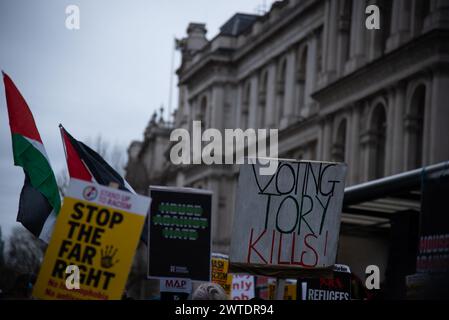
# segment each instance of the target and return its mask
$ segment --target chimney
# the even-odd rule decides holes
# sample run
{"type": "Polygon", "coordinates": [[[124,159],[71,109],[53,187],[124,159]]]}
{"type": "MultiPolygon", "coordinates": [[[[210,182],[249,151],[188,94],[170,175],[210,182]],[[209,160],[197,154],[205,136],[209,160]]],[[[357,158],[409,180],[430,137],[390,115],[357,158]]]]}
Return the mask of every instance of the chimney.
{"type": "Polygon", "coordinates": [[[193,53],[196,51],[200,50],[207,44],[208,40],[206,39],[206,35],[207,31],[204,23],[190,23],[187,29],[186,48],[189,52],[193,53]]]}

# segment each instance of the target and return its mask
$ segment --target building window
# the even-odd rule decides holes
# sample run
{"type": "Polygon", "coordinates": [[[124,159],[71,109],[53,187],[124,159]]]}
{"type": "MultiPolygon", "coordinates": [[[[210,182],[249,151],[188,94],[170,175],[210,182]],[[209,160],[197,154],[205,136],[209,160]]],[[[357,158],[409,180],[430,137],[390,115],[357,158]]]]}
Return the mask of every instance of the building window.
{"type": "Polygon", "coordinates": [[[306,73],[308,46],[302,46],[297,52],[296,61],[295,84],[296,89],[295,92],[296,96],[295,103],[298,115],[300,115],[301,109],[305,104],[305,83],[306,73]]]}
{"type": "Polygon", "coordinates": [[[322,52],[323,42],[323,34],[322,29],[319,29],[317,36],[317,70],[318,76],[321,72],[322,74],[323,66],[323,56],[322,52]]]}
{"type": "Polygon", "coordinates": [[[248,128],[249,114],[250,94],[251,88],[249,80],[244,86],[243,91],[242,98],[242,102],[241,123],[241,127],[244,129],[248,128]]]}
{"type": "Polygon", "coordinates": [[[407,115],[406,120],[406,128],[410,138],[408,154],[408,168],[409,170],[421,167],[423,163],[423,140],[424,126],[425,104],[426,89],[424,85],[419,85],[415,90],[412,96],[409,114],[407,115]]]}
{"type": "Polygon", "coordinates": [[[371,128],[370,133],[371,137],[370,146],[372,152],[370,152],[370,179],[377,179],[382,178],[385,174],[385,165],[386,143],[386,111],[384,105],[378,103],[373,112],[371,122],[371,128]]]}
{"type": "Polygon", "coordinates": [[[259,88],[258,101],[259,111],[258,109],[259,118],[258,122],[259,128],[263,128],[265,125],[266,100],[268,72],[267,71],[263,71],[260,76],[259,83],[259,88]]]}
{"type": "Polygon", "coordinates": [[[343,41],[342,45],[343,53],[342,51],[343,62],[349,60],[350,56],[350,36],[351,24],[353,8],[353,4],[352,0],[345,0],[341,3],[340,12],[339,25],[339,29],[342,34],[342,41],[343,41]]]}
{"type": "Polygon", "coordinates": [[[286,68],[286,64],[287,62],[285,58],[280,62],[277,77],[276,87],[277,99],[277,104],[276,102],[279,124],[284,114],[284,98],[285,88],[286,68]]]}
{"type": "Polygon", "coordinates": [[[338,162],[344,162],[345,160],[346,142],[347,120],[343,119],[339,124],[336,134],[335,142],[334,143],[332,150],[332,155],[333,161],[338,162]]]}

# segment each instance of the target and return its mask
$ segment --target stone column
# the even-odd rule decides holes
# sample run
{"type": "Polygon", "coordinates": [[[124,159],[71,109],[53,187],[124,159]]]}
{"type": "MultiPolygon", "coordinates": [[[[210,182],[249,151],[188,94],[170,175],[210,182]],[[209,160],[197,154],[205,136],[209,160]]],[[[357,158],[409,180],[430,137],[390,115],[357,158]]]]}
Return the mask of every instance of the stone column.
{"type": "Polygon", "coordinates": [[[277,127],[276,118],[275,102],[276,100],[276,64],[272,61],[268,67],[267,86],[266,108],[266,113],[265,117],[266,121],[266,128],[272,128],[277,127]]]}
{"type": "Polygon", "coordinates": [[[250,87],[249,108],[249,115],[248,128],[253,128],[253,129],[257,128],[258,124],[257,122],[258,104],[258,77],[256,73],[255,73],[251,76],[250,81],[250,87]]]}
{"type": "Polygon", "coordinates": [[[215,177],[214,177],[207,180],[207,189],[213,191],[212,204],[211,202],[212,216],[211,215],[212,223],[211,229],[212,233],[212,249],[217,251],[217,246],[219,246],[220,241],[222,237],[223,229],[221,225],[221,219],[219,213],[219,208],[220,188],[219,183],[215,177]]]}
{"type": "Polygon", "coordinates": [[[385,150],[385,176],[391,175],[392,171],[392,160],[395,146],[393,142],[394,133],[395,125],[395,114],[394,110],[395,104],[394,105],[395,96],[395,92],[394,88],[390,88],[388,92],[387,98],[386,115],[387,119],[386,120],[386,143],[385,150]]]}
{"type": "Polygon", "coordinates": [[[360,149],[361,149],[360,153],[359,170],[359,182],[364,182],[368,180],[370,176],[370,157],[371,153],[372,137],[370,131],[369,132],[370,127],[368,121],[368,117],[369,103],[365,102],[359,107],[361,108],[360,127],[361,128],[360,135],[360,149]]]}
{"type": "Polygon", "coordinates": [[[395,89],[394,104],[394,111],[393,113],[394,121],[392,144],[393,146],[392,154],[392,158],[391,173],[394,174],[399,173],[405,170],[404,163],[404,155],[405,151],[404,140],[404,124],[405,102],[405,94],[406,86],[404,82],[400,82],[395,89]]]}
{"type": "Polygon", "coordinates": [[[317,40],[315,34],[309,38],[307,49],[307,61],[305,79],[305,88],[304,92],[305,96],[305,105],[301,112],[301,116],[306,117],[310,115],[313,102],[311,95],[315,87],[316,78],[317,62],[317,40]]]}
{"type": "Polygon", "coordinates": [[[185,185],[185,176],[183,172],[179,171],[176,176],[176,186],[179,187],[184,187],[185,185]]]}
{"type": "Polygon", "coordinates": [[[236,102],[235,123],[237,127],[240,127],[241,126],[242,112],[242,99],[243,87],[244,83],[242,82],[236,84],[236,102]]]}
{"type": "Polygon", "coordinates": [[[331,17],[330,6],[330,0],[326,0],[324,6],[324,22],[323,26],[322,47],[322,68],[323,74],[327,72],[328,49],[331,35],[330,29],[331,31],[330,21],[331,17]]]}
{"type": "Polygon", "coordinates": [[[223,128],[223,122],[224,116],[223,118],[224,98],[224,92],[222,84],[218,84],[213,87],[212,91],[212,95],[211,102],[208,107],[211,109],[211,116],[210,127],[220,130],[223,128]]]}
{"type": "Polygon", "coordinates": [[[424,117],[423,140],[423,164],[426,165],[431,164],[431,146],[430,139],[432,138],[430,133],[432,129],[431,124],[432,126],[431,117],[432,108],[433,84],[431,79],[433,74],[428,75],[428,80],[426,84],[425,106],[424,117]]]}
{"type": "Polygon", "coordinates": [[[193,121],[198,120],[197,117],[197,109],[198,99],[196,98],[192,98],[191,100],[190,98],[190,103],[189,103],[191,107],[190,109],[190,113],[189,117],[190,119],[188,123],[190,133],[192,130],[193,121]]]}
{"type": "Polygon", "coordinates": [[[208,88],[205,95],[206,99],[206,111],[204,115],[202,113],[202,100],[203,96],[199,95],[197,99],[198,99],[198,119],[204,119],[204,123],[202,123],[202,129],[204,130],[208,128],[212,125],[212,114],[214,106],[211,104],[213,103],[212,98],[212,93],[211,95],[212,89],[208,88]]]}
{"type": "Polygon", "coordinates": [[[363,1],[354,0],[353,4],[351,21],[350,40],[350,59],[345,67],[345,73],[350,73],[362,64],[364,59],[365,41],[366,30],[365,25],[364,19],[365,11],[365,2],[363,1]]]}
{"type": "Polygon", "coordinates": [[[449,1],[445,0],[428,0],[431,1],[430,6],[430,13],[425,19],[423,27],[423,32],[426,32],[432,29],[449,29],[449,18],[448,20],[449,12],[449,1]]]}
{"type": "MultiPolygon", "coordinates": [[[[383,30],[381,24],[381,29],[374,29],[366,30],[368,43],[367,44],[367,49],[366,56],[368,61],[371,61],[382,55],[383,51],[382,38],[383,30]]],[[[378,2],[380,1],[378,0],[372,0],[368,1],[367,5],[375,5],[379,6],[378,2]]],[[[382,24],[382,19],[381,22],[382,24]]]]}
{"type": "Polygon", "coordinates": [[[232,226],[232,213],[235,208],[234,199],[235,189],[233,185],[233,180],[225,176],[221,176],[220,179],[221,199],[219,199],[219,206],[221,222],[221,227],[223,230],[223,236],[221,245],[222,247],[221,252],[228,253],[231,238],[232,226]]]}
{"type": "Polygon", "coordinates": [[[350,121],[348,124],[349,134],[347,137],[349,143],[347,143],[349,156],[348,159],[348,165],[349,169],[348,184],[355,184],[359,182],[359,168],[361,167],[361,163],[363,159],[360,152],[360,112],[359,107],[361,107],[360,103],[356,103],[352,108],[351,112],[350,121]]]}
{"type": "MultiPolygon", "coordinates": [[[[316,124],[319,126],[319,130],[317,144],[317,158],[316,160],[320,161],[324,161],[323,153],[324,133],[324,119],[322,119],[316,124]]],[[[298,150],[295,155],[295,159],[299,159],[298,150]]]]}
{"type": "Polygon", "coordinates": [[[295,82],[295,50],[291,50],[287,55],[286,66],[286,75],[284,93],[284,98],[283,109],[284,107],[283,117],[281,120],[280,128],[282,129],[285,128],[294,121],[294,100],[295,94],[294,90],[295,82]]]}
{"type": "Polygon", "coordinates": [[[189,123],[191,120],[189,116],[190,116],[190,107],[188,99],[188,91],[187,86],[183,85],[179,87],[179,104],[181,108],[177,111],[176,118],[176,126],[181,127],[188,129],[189,127],[189,123]]]}
{"type": "MultiPolygon", "coordinates": [[[[339,76],[343,74],[344,72],[346,62],[349,56],[349,42],[351,19],[353,18],[345,15],[349,14],[345,10],[344,4],[345,4],[343,0],[338,2],[338,6],[337,8],[338,12],[337,29],[338,27],[337,46],[337,56],[336,71],[339,76]]],[[[331,2],[337,2],[332,0],[331,0],[331,2]]]]}
{"type": "Polygon", "coordinates": [[[430,111],[430,149],[429,147],[430,155],[430,163],[435,163],[449,160],[449,112],[448,101],[449,103],[449,71],[447,67],[445,68],[435,69],[433,74],[430,111]]]}
{"type": "Polygon", "coordinates": [[[410,26],[411,4],[411,0],[394,0],[393,3],[393,10],[391,18],[391,27],[390,36],[387,41],[386,46],[386,51],[388,52],[393,50],[409,39],[410,35],[410,26]]]}
{"type": "Polygon", "coordinates": [[[328,16],[328,21],[327,19],[328,26],[326,29],[324,34],[327,36],[326,46],[323,47],[323,56],[325,60],[326,81],[327,82],[332,81],[335,77],[337,58],[337,40],[338,36],[337,32],[338,30],[338,20],[337,22],[338,14],[338,1],[332,0],[328,2],[329,9],[328,16]]]}
{"type": "Polygon", "coordinates": [[[332,161],[331,157],[332,135],[332,119],[328,118],[323,119],[322,130],[321,154],[322,157],[321,157],[323,161],[332,161]]]}

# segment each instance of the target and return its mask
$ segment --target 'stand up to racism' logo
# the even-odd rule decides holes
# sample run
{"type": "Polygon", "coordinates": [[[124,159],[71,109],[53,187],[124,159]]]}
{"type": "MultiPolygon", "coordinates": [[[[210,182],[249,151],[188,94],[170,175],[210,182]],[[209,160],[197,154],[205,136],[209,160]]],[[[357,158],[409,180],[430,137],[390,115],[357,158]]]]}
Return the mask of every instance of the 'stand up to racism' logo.
{"type": "Polygon", "coordinates": [[[95,186],[89,186],[85,188],[84,188],[83,192],[83,196],[85,200],[91,201],[95,200],[98,194],[98,191],[95,186]]]}

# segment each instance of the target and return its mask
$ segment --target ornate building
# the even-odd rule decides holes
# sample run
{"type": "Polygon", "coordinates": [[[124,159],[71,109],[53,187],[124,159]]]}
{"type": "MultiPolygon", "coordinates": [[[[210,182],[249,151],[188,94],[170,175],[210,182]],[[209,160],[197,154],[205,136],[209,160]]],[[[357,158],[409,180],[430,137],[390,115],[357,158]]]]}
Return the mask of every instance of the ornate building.
{"type": "MultiPolygon", "coordinates": [[[[208,41],[204,24],[189,23],[186,37],[177,43],[182,55],[182,63],[178,70],[179,102],[172,125],[153,118],[145,132],[143,142],[133,142],[130,147],[127,179],[140,193],[146,193],[150,184],[189,186],[213,190],[213,247],[216,252],[228,253],[232,218],[239,166],[223,165],[208,166],[204,165],[174,166],[169,161],[169,135],[172,128],[191,128],[193,120],[201,120],[204,128],[279,128],[279,155],[284,158],[325,160],[346,162],[349,168],[347,185],[354,185],[449,159],[449,1],[437,0],[375,0],[371,1],[349,0],[289,0],[275,3],[265,15],[235,14],[222,26],[218,35],[208,41]],[[380,9],[380,29],[369,30],[365,27],[366,7],[375,3],[380,9]]],[[[387,241],[384,236],[360,241],[364,246],[361,251],[372,251],[377,253],[374,263],[385,265],[387,241]]],[[[357,243],[342,234],[339,257],[348,257],[347,250],[356,250],[357,243]]]]}

